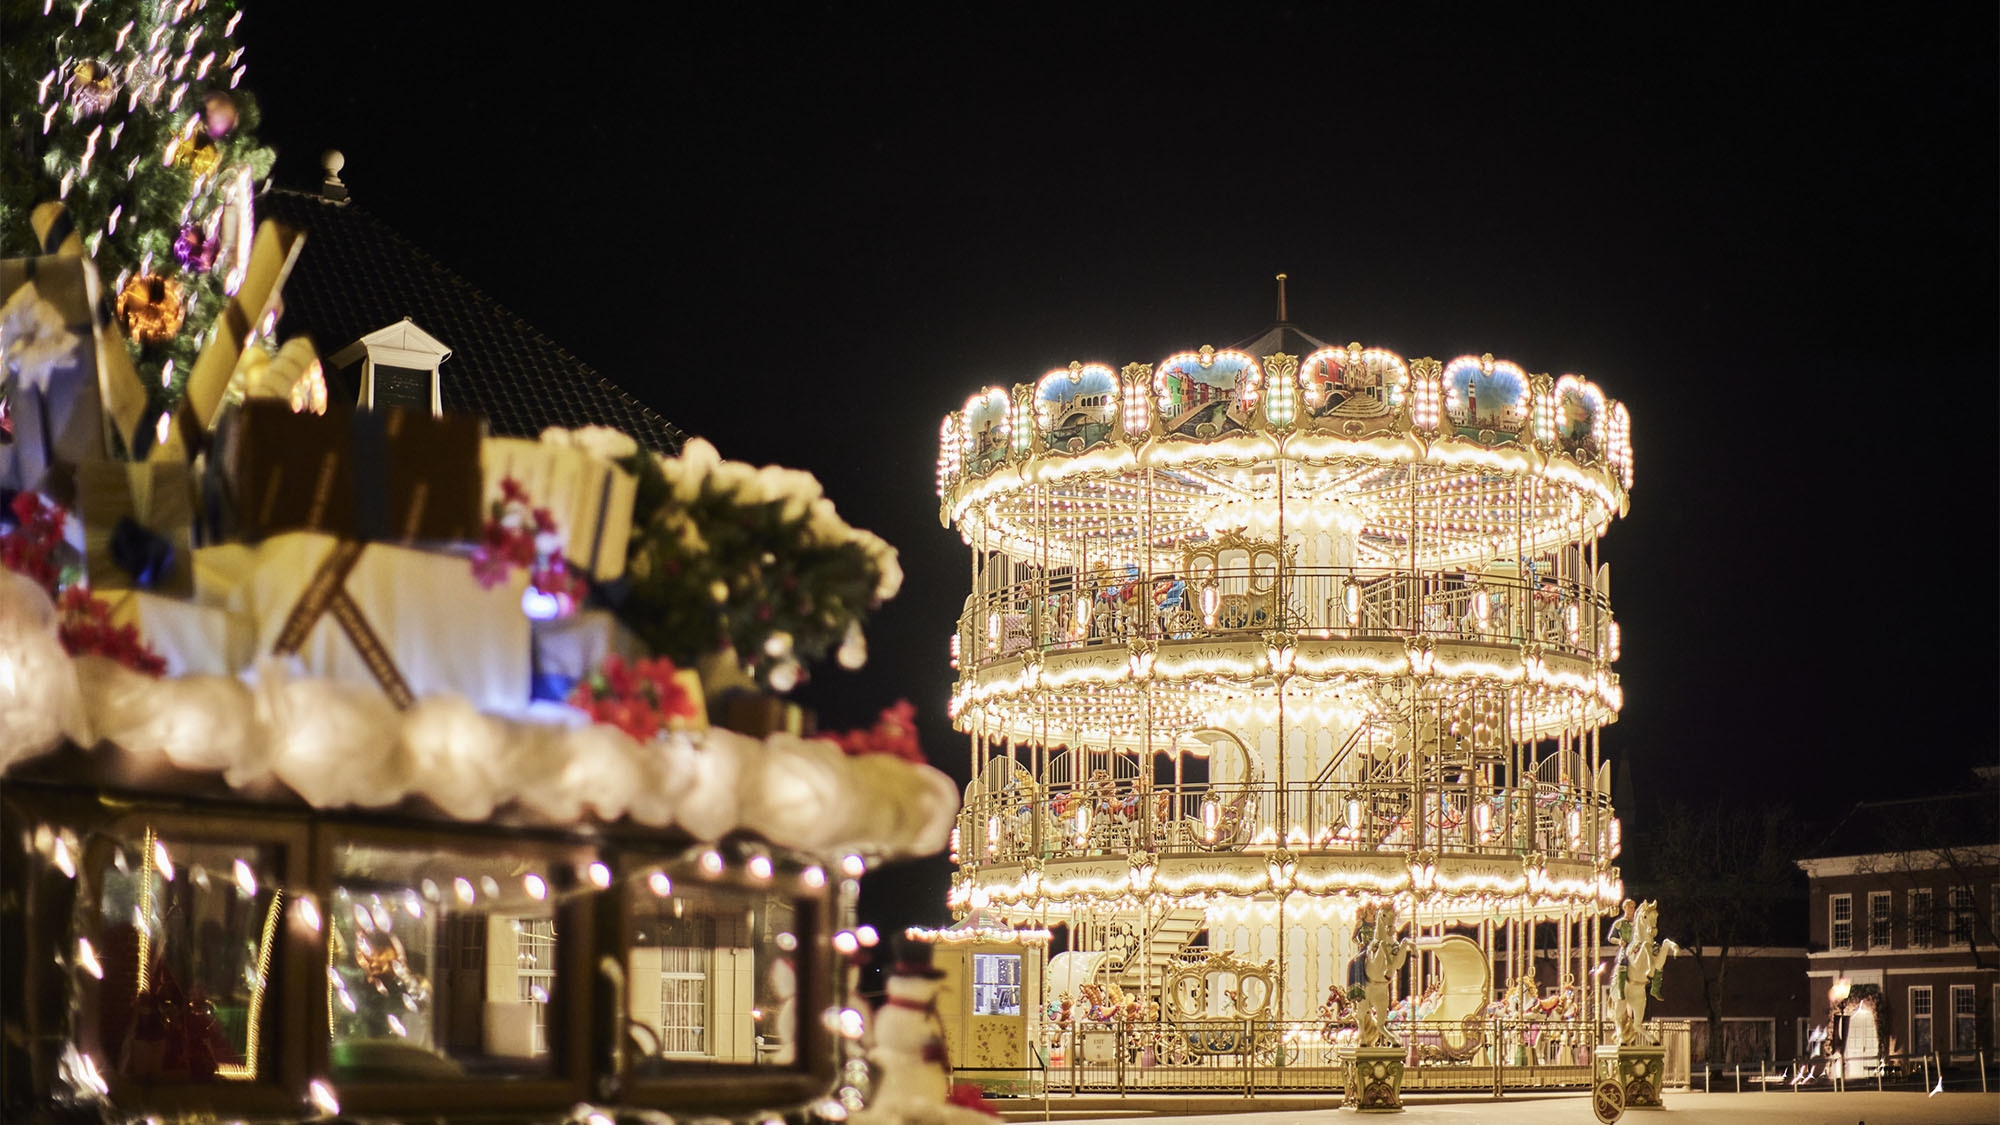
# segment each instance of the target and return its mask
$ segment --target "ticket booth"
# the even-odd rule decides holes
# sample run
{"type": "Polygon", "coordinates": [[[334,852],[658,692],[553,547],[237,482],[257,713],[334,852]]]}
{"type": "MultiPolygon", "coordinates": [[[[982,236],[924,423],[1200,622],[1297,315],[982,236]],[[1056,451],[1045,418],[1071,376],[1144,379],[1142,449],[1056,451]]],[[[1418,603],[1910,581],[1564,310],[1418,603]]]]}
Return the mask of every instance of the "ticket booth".
{"type": "Polygon", "coordinates": [[[935,944],[933,965],[945,973],[937,1002],[955,1077],[1000,1095],[1026,1083],[1038,1065],[1030,1034],[1046,958],[1047,930],[1015,930],[999,927],[987,929],[910,930],[911,937],[935,944]]]}

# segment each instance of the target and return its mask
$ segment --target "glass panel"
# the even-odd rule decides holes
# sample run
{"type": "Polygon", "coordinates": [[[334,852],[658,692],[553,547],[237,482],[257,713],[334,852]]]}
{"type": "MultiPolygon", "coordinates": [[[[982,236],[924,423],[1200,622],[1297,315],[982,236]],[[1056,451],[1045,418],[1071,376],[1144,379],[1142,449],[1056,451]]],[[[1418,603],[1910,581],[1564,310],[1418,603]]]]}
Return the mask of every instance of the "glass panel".
{"type": "Polygon", "coordinates": [[[280,849],[270,846],[189,842],[161,837],[147,827],[137,855],[122,855],[117,866],[104,871],[98,925],[90,940],[103,972],[97,1011],[99,1038],[115,1074],[145,1082],[256,1081],[269,1053],[261,1043],[267,1005],[277,1002],[265,989],[276,978],[282,894],[277,890],[280,849]]]}
{"type": "Polygon", "coordinates": [[[629,944],[627,1030],[637,1077],[663,1077],[694,1066],[803,1067],[799,1055],[800,1021],[797,996],[797,952],[802,940],[797,928],[801,905],[784,897],[746,888],[685,885],[658,876],[635,885],[629,944]]]}
{"type": "Polygon", "coordinates": [[[532,856],[346,845],[336,851],[329,925],[328,995],[333,1037],[331,1060],[335,1080],[407,1081],[546,1077],[554,1071],[548,1004],[557,986],[558,934],[556,930],[552,865],[532,856]]]}
{"type": "Polygon", "coordinates": [[[1020,1015],[1020,956],[1013,954],[973,954],[974,980],[973,1015],[1020,1015]]]}

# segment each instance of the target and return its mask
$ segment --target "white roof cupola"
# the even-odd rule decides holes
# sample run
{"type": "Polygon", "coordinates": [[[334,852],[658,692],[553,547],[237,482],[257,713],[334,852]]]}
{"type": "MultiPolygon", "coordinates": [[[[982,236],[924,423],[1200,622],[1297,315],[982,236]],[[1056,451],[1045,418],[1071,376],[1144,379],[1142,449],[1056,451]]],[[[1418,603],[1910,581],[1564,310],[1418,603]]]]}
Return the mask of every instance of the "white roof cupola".
{"type": "Polygon", "coordinates": [[[359,363],[359,406],[368,409],[392,406],[427,408],[435,415],[442,413],[439,367],[452,353],[452,349],[414,324],[408,317],[364,336],[331,356],[330,366],[347,373],[359,363]]]}

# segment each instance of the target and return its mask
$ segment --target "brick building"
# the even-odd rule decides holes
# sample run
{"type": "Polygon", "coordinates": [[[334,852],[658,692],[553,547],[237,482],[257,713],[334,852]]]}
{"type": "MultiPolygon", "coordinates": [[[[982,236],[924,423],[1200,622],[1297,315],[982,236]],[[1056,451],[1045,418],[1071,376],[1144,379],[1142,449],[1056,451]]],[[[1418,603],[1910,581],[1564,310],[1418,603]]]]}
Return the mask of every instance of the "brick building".
{"type": "Polygon", "coordinates": [[[1741,1065],[1752,1067],[1761,1062],[1778,1063],[1803,1053],[1810,1011],[1807,950],[1800,946],[1756,946],[1731,948],[1727,960],[1727,996],[1718,1044],[1711,1044],[1703,977],[1711,982],[1724,971],[1719,948],[1703,947],[1698,958],[1691,949],[1668,965],[1661,999],[1649,1005],[1648,1018],[1690,1021],[1690,1059],[1694,1064],[1741,1065]]]}
{"type": "Polygon", "coordinates": [[[1859,803],[1799,865],[1810,878],[1808,991],[1814,1025],[1827,1025],[1837,984],[1853,1003],[1872,999],[1881,1053],[1970,1061],[1983,1049],[1991,1057],[1997,1044],[1995,1014],[2000,1011],[2000,957],[1996,957],[1994,924],[2000,897],[2000,769],[1979,769],[1978,783],[1964,791],[1919,799],[1859,803]]]}

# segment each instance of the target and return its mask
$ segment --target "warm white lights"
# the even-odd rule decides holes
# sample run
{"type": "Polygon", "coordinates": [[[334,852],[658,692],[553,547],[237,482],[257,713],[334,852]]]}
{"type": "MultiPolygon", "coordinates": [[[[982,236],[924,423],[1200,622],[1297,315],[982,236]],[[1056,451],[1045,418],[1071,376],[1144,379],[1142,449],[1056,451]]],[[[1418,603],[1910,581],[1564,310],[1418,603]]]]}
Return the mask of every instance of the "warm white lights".
{"type": "MultiPolygon", "coordinates": [[[[1613,667],[1623,646],[1597,544],[1628,506],[1630,414],[1581,376],[1550,377],[1488,354],[1411,359],[1356,343],[1297,356],[1199,348],[1119,370],[1082,362],[976,395],[940,426],[940,513],[974,552],[972,592],[956,622],[950,717],[973,740],[973,778],[955,827],[950,908],[967,922],[928,941],[1008,940],[1008,922],[1069,923],[1087,951],[1209,934],[1209,952],[1278,958],[1279,988],[1318,996],[1347,953],[1276,945],[1293,921],[1336,918],[1335,947],[1367,908],[1390,906],[1430,934],[1505,921],[1548,920],[1581,927],[1619,904],[1619,829],[1596,731],[1615,720],[1624,692],[1613,667]]],[[[1178,952],[1155,944],[1143,956],[1155,966],[1178,952]]]]}

